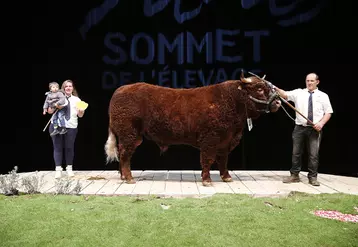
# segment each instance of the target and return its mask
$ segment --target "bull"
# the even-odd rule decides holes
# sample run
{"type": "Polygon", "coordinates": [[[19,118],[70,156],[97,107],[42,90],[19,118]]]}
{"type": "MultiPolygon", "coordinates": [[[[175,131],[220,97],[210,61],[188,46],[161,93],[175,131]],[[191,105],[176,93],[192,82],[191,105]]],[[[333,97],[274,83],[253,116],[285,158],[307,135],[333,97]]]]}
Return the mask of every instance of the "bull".
{"type": "Polygon", "coordinates": [[[119,161],[119,171],[122,179],[129,183],[135,183],[131,171],[131,158],[137,147],[141,144],[144,137],[155,142],[163,153],[171,145],[189,145],[200,150],[201,176],[203,186],[211,186],[210,169],[214,162],[217,164],[222,181],[231,183],[232,179],[227,168],[228,155],[240,142],[248,118],[257,119],[262,113],[277,112],[281,105],[278,96],[269,83],[261,78],[252,76],[245,78],[242,72],[239,80],[229,80],[213,85],[187,89],[175,89],[139,82],[119,87],[112,95],[109,105],[109,117],[108,138],[105,145],[106,162],[119,161]]]}

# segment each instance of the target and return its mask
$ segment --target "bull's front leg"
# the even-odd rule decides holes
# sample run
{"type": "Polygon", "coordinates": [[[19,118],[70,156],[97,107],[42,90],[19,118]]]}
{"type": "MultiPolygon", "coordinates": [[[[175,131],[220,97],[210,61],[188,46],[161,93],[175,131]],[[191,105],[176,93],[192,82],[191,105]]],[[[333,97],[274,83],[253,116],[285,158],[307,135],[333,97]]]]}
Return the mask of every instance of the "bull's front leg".
{"type": "Polygon", "coordinates": [[[216,156],[215,150],[209,149],[202,149],[200,155],[200,160],[202,168],[202,174],[201,172],[202,182],[203,186],[209,186],[213,185],[211,183],[212,181],[210,175],[210,169],[215,160],[215,154],[216,156]]]}
{"type": "Polygon", "coordinates": [[[229,173],[227,168],[228,154],[227,152],[223,152],[225,153],[221,153],[217,155],[216,156],[216,161],[220,172],[220,176],[223,181],[226,182],[231,182],[233,181],[229,173]]]}

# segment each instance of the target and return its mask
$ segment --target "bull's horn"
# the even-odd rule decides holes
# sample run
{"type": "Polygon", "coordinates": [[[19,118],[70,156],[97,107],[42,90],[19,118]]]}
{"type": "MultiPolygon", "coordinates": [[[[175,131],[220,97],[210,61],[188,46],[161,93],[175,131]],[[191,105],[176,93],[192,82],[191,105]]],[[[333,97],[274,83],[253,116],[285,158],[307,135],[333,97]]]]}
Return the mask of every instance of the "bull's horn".
{"type": "Polygon", "coordinates": [[[244,75],[243,70],[242,70],[240,78],[241,81],[245,83],[251,83],[252,81],[252,79],[250,78],[245,78],[244,75]]]}
{"type": "Polygon", "coordinates": [[[266,73],[262,78],[263,80],[266,76],[266,73]]]}

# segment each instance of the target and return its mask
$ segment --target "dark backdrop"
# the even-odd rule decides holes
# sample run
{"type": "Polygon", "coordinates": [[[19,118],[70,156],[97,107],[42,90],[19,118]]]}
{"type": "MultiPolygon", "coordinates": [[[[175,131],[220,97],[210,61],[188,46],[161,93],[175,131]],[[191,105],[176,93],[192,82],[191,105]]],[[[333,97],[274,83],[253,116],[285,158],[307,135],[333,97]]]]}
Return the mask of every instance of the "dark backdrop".
{"type": "MultiPolygon", "coordinates": [[[[324,128],[321,150],[321,160],[320,172],[348,175],[355,175],[358,171],[355,159],[355,135],[353,117],[356,107],[355,93],[357,80],[354,72],[356,63],[353,56],[356,50],[350,30],[353,25],[351,9],[347,2],[311,0],[301,1],[244,1],[232,0],[162,1],[169,2],[164,8],[151,16],[146,16],[159,9],[145,5],[161,1],[126,0],[109,1],[49,1],[46,5],[32,6],[31,54],[32,74],[31,80],[32,108],[23,115],[32,119],[31,127],[19,123],[16,134],[16,145],[12,150],[16,162],[1,166],[1,173],[9,171],[15,163],[21,171],[26,171],[54,169],[51,140],[47,132],[41,132],[50,117],[42,115],[42,104],[50,81],[62,82],[68,78],[74,81],[81,99],[90,104],[83,119],[79,119],[79,130],[77,140],[74,166],[77,170],[118,169],[116,164],[105,165],[104,146],[107,136],[108,115],[107,110],[110,97],[117,86],[139,80],[172,87],[202,86],[212,72],[210,84],[237,76],[233,72],[243,68],[246,72],[252,70],[262,75],[267,74],[266,78],[281,88],[288,90],[305,86],[306,73],[316,72],[321,78],[320,90],[329,94],[334,111],[332,118],[324,128]],[[140,58],[145,58],[153,52],[154,58],[146,64],[130,60],[131,51],[140,58]],[[157,54],[166,41],[179,45],[171,52],[164,48],[164,55],[157,54]],[[223,61],[218,51],[224,45],[222,56],[242,56],[242,61],[223,61]],[[188,38],[193,37],[199,44],[205,36],[202,53],[197,52],[188,38]],[[109,50],[106,46],[106,34],[115,33],[109,41],[115,49],[109,50]],[[251,36],[254,32],[264,34],[255,45],[251,36]],[[170,72],[169,80],[164,80],[158,73],[166,69],[170,72]],[[202,2],[202,8],[190,19],[190,15],[183,12],[193,11],[202,2]],[[106,64],[106,54],[112,62],[120,57],[124,63],[106,64]],[[190,82],[185,76],[189,70],[196,74],[190,82]],[[79,30],[84,24],[87,35],[82,36],[79,30]],[[219,38],[224,34],[222,39],[234,44],[230,46],[219,38]],[[236,30],[236,34],[230,37],[228,33],[236,30]],[[131,39],[139,36],[138,44],[131,39]],[[200,72],[206,78],[203,84],[200,72]],[[154,40],[148,44],[145,38],[154,40]],[[187,59],[192,51],[193,59],[187,59]],[[134,43],[138,48],[130,48],[134,43]],[[117,79],[108,76],[115,74],[117,79]],[[178,49],[184,54],[178,55],[178,49]],[[125,57],[119,52],[126,52],[125,57]],[[128,76],[124,72],[133,74],[128,76]]],[[[281,109],[278,113],[265,115],[254,121],[253,131],[245,130],[242,142],[231,154],[228,165],[230,169],[255,169],[260,170],[273,169],[288,170],[291,165],[291,135],[294,123],[281,109]]],[[[154,143],[145,140],[137,150],[132,160],[132,169],[200,169],[199,152],[191,147],[172,146],[163,156],[159,156],[159,149],[154,143]]],[[[294,112],[286,106],[289,113],[294,117],[294,112]]]]}

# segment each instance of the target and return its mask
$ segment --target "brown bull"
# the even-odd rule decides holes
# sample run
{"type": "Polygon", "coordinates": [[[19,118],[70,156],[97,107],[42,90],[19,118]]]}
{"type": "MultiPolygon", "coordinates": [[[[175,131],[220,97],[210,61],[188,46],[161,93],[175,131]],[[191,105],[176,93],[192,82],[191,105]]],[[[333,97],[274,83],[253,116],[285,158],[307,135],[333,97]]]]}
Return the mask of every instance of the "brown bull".
{"type": "Polygon", "coordinates": [[[107,158],[107,163],[113,161],[119,161],[121,178],[129,183],[135,183],[132,176],[130,166],[131,158],[137,148],[142,142],[142,136],[157,143],[161,151],[165,151],[169,145],[190,145],[200,150],[200,160],[202,168],[202,183],[206,186],[211,184],[210,171],[211,166],[215,161],[218,166],[222,180],[226,182],[232,181],[227,168],[228,155],[239,143],[248,118],[256,119],[264,112],[276,112],[282,104],[275,96],[269,85],[255,77],[244,78],[242,72],[240,80],[231,80],[213,85],[188,89],[174,89],[140,82],[120,87],[114,92],[109,105],[109,135],[105,147],[107,158]]]}

